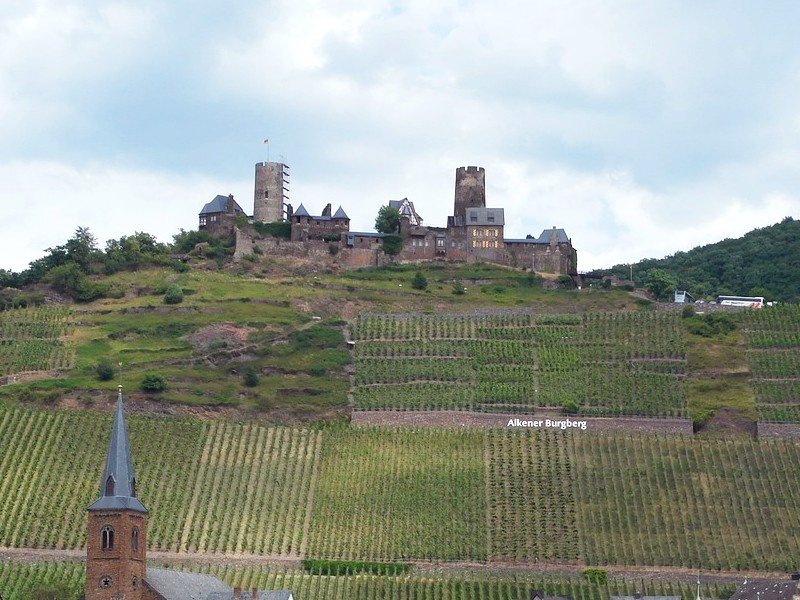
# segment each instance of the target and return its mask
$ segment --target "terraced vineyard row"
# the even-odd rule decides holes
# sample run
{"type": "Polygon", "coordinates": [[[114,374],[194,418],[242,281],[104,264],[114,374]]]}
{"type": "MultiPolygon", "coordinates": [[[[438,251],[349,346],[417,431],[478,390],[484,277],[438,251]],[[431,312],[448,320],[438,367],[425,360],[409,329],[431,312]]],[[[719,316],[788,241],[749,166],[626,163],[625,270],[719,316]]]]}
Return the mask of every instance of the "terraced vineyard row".
{"type": "Polygon", "coordinates": [[[763,421],[800,423],[800,307],[791,305],[780,305],[756,311],[747,311],[743,316],[745,327],[745,337],[748,347],[747,358],[752,377],[751,383],[756,395],[758,418],[763,421]]]}
{"type": "MultiPolygon", "coordinates": [[[[452,600],[519,600],[530,597],[532,590],[542,590],[547,594],[571,596],[575,600],[606,600],[612,595],[631,595],[636,592],[654,595],[681,596],[683,600],[693,600],[693,587],[685,582],[612,579],[605,585],[589,584],[577,578],[538,578],[522,575],[495,576],[473,573],[446,575],[442,574],[416,573],[411,575],[375,576],[360,574],[335,576],[311,574],[291,569],[278,569],[267,567],[252,567],[207,565],[199,567],[199,571],[215,575],[230,585],[246,589],[292,589],[295,600],[430,600],[446,598],[452,600]]],[[[32,564],[9,562],[0,565],[0,593],[5,600],[27,600],[35,588],[61,582],[77,594],[83,589],[85,578],[82,563],[47,562],[32,564]]],[[[730,592],[729,586],[703,585],[701,593],[703,598],[725,598],[730,592]]]]}
{"type": "MultiPolygon", "coordinates": [[[[333,427],[320,431],[176,418],[144,418],[131,415],[129,423],[141,495],[151,512],[149,544],[152,549],[182,552],[230,552],[366,560],[496,560],[580,562],[588,564],[696,565],[712,569],[791,570],[800,552],[800,441],[755,441],[601,434],[586,432],[333,427]]],[[[80,412],[33,411],[0,407],[0,546],[74,548],[84,546],[85,508],[96,496],[111,416],[80,412]]]]}
{"type": "MultiPolygon", "coordinates": [[[[130,418],[133,447],[150,450],[136,453],[136,467],[141,493],[153,515],[148,534],[149,547],[160,550],[210,552],[214,551],[297,554],[302,544],[315,457],[319,441],[319,433],[296,429],[263,427],[255,424],[207,423],[189,419],[130,418]]],[[[85,545],[85,508],[96,498],[111,418],[97,413],[14,410],[0,408],[0,514],[0,546],[75,548],[85,545]]]]}
{"type": "Polygon", "coordinates": [[[72,330],[71,313],[65,309],[57,308],[37,308],[8,310],[0,312],[0,376],[4,376],[29,371],[71,368],[74,361],[74,351],[63,343],[60,338],[72,330]]]}
{"type": "Polygon", "coordinates": [[[504,411],[522,407],[575,408],[583,415],[602,415],[686,416],[686,405],[680,380],[685,368],[685,348],[677,315],[661,313],[589,313],[582,315],[553,315],[505,314],[473,316],[435,316],[361,315],[351,329],[356,345],[354,401],[357,409],[395,409],[504,411]]]}

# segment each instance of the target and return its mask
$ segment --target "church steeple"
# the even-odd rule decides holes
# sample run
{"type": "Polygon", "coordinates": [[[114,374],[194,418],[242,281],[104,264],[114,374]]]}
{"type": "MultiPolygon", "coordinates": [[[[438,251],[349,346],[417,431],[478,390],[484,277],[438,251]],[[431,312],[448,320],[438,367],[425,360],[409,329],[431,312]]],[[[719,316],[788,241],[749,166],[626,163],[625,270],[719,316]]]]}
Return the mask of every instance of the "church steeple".
{"type": "Polygon", "coordinates": [[[119,386],[115,418],[110,439],[103,478],[100,487],[100,498],[87,508],[91,510],[127,509],[146,513],[147,510],[136,496],[136,481],[132,463],[124,412],[121,386],[119,386]]]}

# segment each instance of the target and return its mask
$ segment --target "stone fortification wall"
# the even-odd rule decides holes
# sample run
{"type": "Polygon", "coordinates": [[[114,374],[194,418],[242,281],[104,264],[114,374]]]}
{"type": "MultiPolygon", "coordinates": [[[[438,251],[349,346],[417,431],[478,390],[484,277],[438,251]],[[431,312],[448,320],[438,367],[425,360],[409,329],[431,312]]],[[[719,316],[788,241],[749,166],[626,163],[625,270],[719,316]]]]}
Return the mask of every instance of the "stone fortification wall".
{"type": "Polygon", "coordinates": [[[790,423],[779,423],[757,422],[757,434],[760,439],[781,437],[779,438],[793,438],[800,439],[800,424],[790,423]]]}
{"type": "Polygon", "coordinates": [[[620,417],[615,418],[570,416],[554,413],[484,413],[461,411],[355,411],[352,415],[352,423],[356,425],[377,425],[423,427],[465,427],[495,429],[541,429],[586,432],[617,431],[674,435],[693,435],[692,420],[675,418],[654,418],[620,417]]]}

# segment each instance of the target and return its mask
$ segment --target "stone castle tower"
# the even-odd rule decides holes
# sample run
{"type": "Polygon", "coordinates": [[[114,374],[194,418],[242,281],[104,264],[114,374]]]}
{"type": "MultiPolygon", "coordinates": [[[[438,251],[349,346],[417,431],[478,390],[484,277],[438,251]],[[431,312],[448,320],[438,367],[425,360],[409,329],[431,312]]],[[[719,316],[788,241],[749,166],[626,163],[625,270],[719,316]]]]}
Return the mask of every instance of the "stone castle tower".
{"type": "Polygon", "coordinates": [[[463,225],[467,208],[484,208],[486,205],[485,182],[485,169],[481,167],[471,166],[466,167],[460,167],[456,169],[454,203],[454,210],[453,214],[457,225],[463,225]]]}
{"type": "Polygon", "coordinates": [[[288,190],[289,167],[283,163],[273,162],[261,162],[255,164],[255,183],[253,216],[255,221],[264,222],[275,222],[284,219],[284,201],[288,198],[287,194],[288,190]]]}
{"type": "Polygon", "coordinates": [[[144,590],[146,559],[147,511],[136,495],[136,480],[132,464],[120,385],[115,415],[100,492],[100,498],[88,507],[88,529],[85,600],[112,600],[122,598],[129,600],[142,600],[147,597],[144,590]]]}

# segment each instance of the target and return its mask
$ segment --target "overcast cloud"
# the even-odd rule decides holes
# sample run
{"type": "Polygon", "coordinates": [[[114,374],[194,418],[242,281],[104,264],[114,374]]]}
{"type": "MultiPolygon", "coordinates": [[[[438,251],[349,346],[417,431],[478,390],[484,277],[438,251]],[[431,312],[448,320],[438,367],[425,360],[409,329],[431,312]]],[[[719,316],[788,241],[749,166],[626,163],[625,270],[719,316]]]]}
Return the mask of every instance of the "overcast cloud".
{"type": "Polygon", "coordinates": [[[451,210],[455,167],[479,164],[487,169],[487,204],[506,208],[506,237],[521,237],[555,225],[565,228],[578,251],[580,270],[664,255],[740,234],[800,213],[800,50],[796,29],[800,12],[798,2],[565,1],[341,1],[269,0],[262,2],[8,0],[0,4],[0,177],[5,218],[0,223],[0,268],[22,269],[50,246],[63,243],[77,226],[87,226],[102,240],[144,230],[166,241],[180,228],[196,228],[197,213],[214,195],[232,193],[247,211],[253,211],[253,164],[269,154],[291,165],[291,202],[318,214],[326,203],[344,206],[355,230],[371,230],[377,208],[391,199],[410,197],[427,224],[444,225],[451,210]]]}

